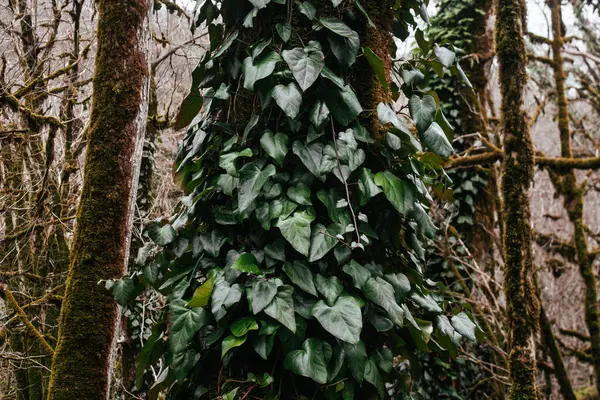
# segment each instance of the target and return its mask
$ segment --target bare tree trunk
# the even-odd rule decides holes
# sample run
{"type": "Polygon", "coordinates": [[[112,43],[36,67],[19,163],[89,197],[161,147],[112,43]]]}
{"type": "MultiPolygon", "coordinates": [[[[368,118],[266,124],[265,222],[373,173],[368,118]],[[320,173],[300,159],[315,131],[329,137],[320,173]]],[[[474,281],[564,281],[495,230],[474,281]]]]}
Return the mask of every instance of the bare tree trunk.
{"type": "Polygon", "coordinates": [[[505,287],[509,328],[509,360],[511,383],[510,398],[514,400],[539,399],[539,394],[536,382],[537,374],[535,346],[536,340],[535,335],[538,327],[539,305],[533,280],[534,274],[532,259],[532,242],[529,191],[534,176],[534,153],[525,113],[523,109],[523,92],[527,79],[526,66],[527,60],[523,28],[524,24],[525,5],[523,0],[498,0],[496,4],[496,38],[497,54],[500,67],[499,72],[500,87],[502,96],[502,126],[505,158],[503,163],[502,188],[504,199],[503,219],[504,229],[503,237],[506,267],[505,272],[505,287]]]}
{"type": "Polygon", "coordinates": [[[109,392],[112,352],[118,315],[116,304],[110,294],[99,281],[123,276],[128,258],[133,211],[147,115],[149,65],[148,60],[149,35],[148,16],[150,5],[148,0],[123,1],[117,0],[100,0],[97,5],[99,16],[97,40],[98,44],[90,125],[84,174],[84,180],[65,295],[61,311],[58,342],[54,358],[48,398],[54,400],[107,399],[109,392]]]}

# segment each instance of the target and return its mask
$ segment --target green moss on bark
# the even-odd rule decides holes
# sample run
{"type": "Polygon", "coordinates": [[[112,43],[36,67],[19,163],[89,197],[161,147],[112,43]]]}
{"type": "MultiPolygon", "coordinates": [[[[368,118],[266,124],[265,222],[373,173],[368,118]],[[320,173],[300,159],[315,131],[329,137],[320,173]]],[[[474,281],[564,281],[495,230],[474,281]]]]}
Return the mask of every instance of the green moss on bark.
{"type": "Polygon", "coordinates": [[[528,193],[533,179],[534,159],[533,148],[523,107],[523,91],[527,80],[526,65],[527,61],[522,20],[524,4],[519,0],[498,0],[496,4],[496,51],[500,67],[499,76],[502,99],[502,127],[504,138],[504,150],[505,156],[503,165],[502,188],[504,199],[503,221],[504,225],[503,241],[506,267],[505,274],[505,287],[509,328],[509,359],[511,383],[510,398],[514,400],[539,399],[539,395],[536,380],[537,375],[535,349],[535,337],[539,312],[539,305],[533,284],[532,241],[530,222],[530,207],[528,193]]]}
{"type": "Polygon", "coordinates": [[[58,342],[54,358],[48,398],[52,400],[106,399],[109,383],[109,370],[117,317],[117,307],[111,295],[98,281],[123,276],[127,259],[131,222],[132,200],[135,193],[138,170],[135,166],[141,155],[141,140],[147,116],[148,70],[148,14],[150,2],[146,0],[127,1],[103,0],[96,5],[99,11],[98,42],[93,99],[85,167],[85,176],[79,208],[69,273],[61,312],[58,342]]]}
{"type": "MultiPolygon", "coordinates": [[[[591,341],[593,363],[597,390],[600,392],[600,314],[598,304],[598,296],[597,283],[587,243],[587,237],[583,220],[584,200],[583,188],[578,185],[574,169],[564,170],[562,175],[557,175],[555,168],[552,177],[552,181],[558,193],[563,196],[565,209],[574,228],[574,235],[573,239],[581,277],[585,285],[585,319],[591,341]]],[[[564,60],[562,56],[563,38],[561,11],[561,4],[559,0],[551,0],[549,4],[551,9],[553,38],[552,42],[553,56],[553,63],[558,111],[558,126],[560,134],[561,156],[565,159],[572,159],[571,138],[568,104],[565,87],[566,76],[563,67],[564,60]]]]}

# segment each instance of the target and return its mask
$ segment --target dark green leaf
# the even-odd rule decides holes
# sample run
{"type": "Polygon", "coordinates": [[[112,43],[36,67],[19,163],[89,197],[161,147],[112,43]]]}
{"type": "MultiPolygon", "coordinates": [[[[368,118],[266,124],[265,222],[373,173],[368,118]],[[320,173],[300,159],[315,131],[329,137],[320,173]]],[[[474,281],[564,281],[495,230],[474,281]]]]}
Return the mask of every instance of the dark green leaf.
{"type": "Polygon", "coordinates": [[[396,325],[401,326],[403,322],[404,312],[396,302],[393,285],[378,277],[376,278],[370,278],[365,284],[363,290],[366,298],[384,309],[390,318],[396,325]]]}
{"type": "Polygon", "coordinates": [[[244,74],[244,88],[247,90],[254,91],[254,83],[269,76],[274,72],[276,65],[281,59],[280,55],[273,51],[271,51],[255,64],[252,57],[248,57],[244,60],[242,69],[244,74]]]}
{"type": "Polygon", "coordinates": [[[343,267],[343,271],[351,277],[353,281],[353,285],[357,288],[362,290],[367,282],[371,277],[369,270],[365,268],[361,265],[355,260],[351,260],[350,262],[343,267]]]}
{"type": "Polygon", "coordinates": [[[452,146],[441,127],[434,121],[425,132],[421,134],[422,141],[430,150],[443,157],[449,157],[454,151],[452,146]]]}
{"type": "Polygon", "coordinates": [[[294,302],[292,297],[293,291],[293,287],[288,285],[284,285],[279,287],[276,295],[270,304],[264,309],[264,313],[278,321],[294,333],[296,332],[296,325],[294,307],[294,302]]]}
{"type": "Polygon", "coordinates": [[[419,132],[425,132],[430,126],[434,120],[437,109],[437,105],[434,98],[428,95],[421,98],[414,94],[409,101],[409,108],[411,116],[415,123],[419,132]]]}
{"type": "Polygon", "coordinates": [[[238,188],[238,203],[239,211],[242,212],[249,208],[259,194],[263,186],[271,176],[275,175],[276,171],[275,167],[273,165],[269,165],[262,169],[255,163],[249,163],[240,169],[240,174],[238,188]]]}
{"type": "Polygon", "coordinates": [[[474,342],[477,340],[475,334],[475,330],[476,326],[471,320],[468,315],[462,312],[456,315],[451,318],[451,323],[455,330],[460,334],[466,337],[470,340],[474,342]]]}
{"type": "Polygon", "coordinates": [[[130,278],[126,277],[125,278],[116,280],[108,280],[105,285],[106,289],[110,291],[113,296],[118,304],[124,307],[135,297],[136,293],[136,287],[134,282],[130,278]]]}
{"type": "Polygon", "coordinates": [[[383,87],[385,93],[387,93],[389,89],[389,85],[387,79],[384,65],[381,59],[368,47],[364,47],[363,52],[371,67],[377,76],[379,80],[383,87]]]}
{"type": "Polygon", "coordinates": [[[277,32],[283,41],[287,43],[289,40],[291,36],[292,32],[292,27],[290,24],[286,23],[278,23],[277,25],[276,23],[276,28],[277,32]]]}
{"type": "Polygon", "coordinates": [[[328,377],[327,364],[324,357],[323,344],[319,339],[313,338],[305,340],[302,346],[302,350],[294,350],[287,354],[284,363],[285,368],[291,371],[295,374],[313,379],[316,383],[325,384],[328,377]]]}
{"type": "Polygon", "coordinates": [[[360,308],[356,300],[350,296],[340,296],[332,307],[329,306],[322,300],[316,303],[312,310],[312,314],[326,330],[334,336],[348,343],[355,344],[359,342],[362,328],[362,317],[360,308]]]}
{"type": "Polygon", "coordinates": [[[245,317],[240,319],[239,319],[232,323],[229,328],[232,334],[237,337],[241,337],[245,336],[248,332],[258,330],[259,326],[257,322],[254,317],[245,317]]]}
{"type": "Polygon", "coordinates": [[[242,253],[236,260],[231,267],[231,268],[242,272],[254,274],[260,274],[262,273],[261,269],[257,266],[257,262],[256,258],[253,254],[249,253],[242,253]]]}
{"type": "Polygon", "coordinates": [[[339,279],[335,276],[327,277],[317,274],[314,280],[315,285],[318,291],[327,301],[328,305],[333,305],[338,297],[343,291],[343,285],[339,279]]]}
{"type": "Polygon", "coordinates": [[[272,301],[277,293],[277,283],[273,280],[266,280],[260,279],[252,282],[251,296],[251,303],[253,314],[257,314],[261,311],[265,309],[272,301]]]}
{"type": "Polygon", "coordinates": [[[299,113],[302,100],[302,94],[295,83],[291,83],[287,85],[280,84],[274,87],[271,92],[271,96],[288,117],[294,119],[299,113]]]}
{"type": "Polygon", "coordinates": [[[288,150],[288,136],[282,133],[272,134],[274,133],[270,131],[266,131],[263,135],[260,140],[261,145],[263,149],[269,156],[275,160],[277,164],[281,167],[283,166],[283,162],[288,150]]]}
{"type": "Polygon", "coordinates": [[[414,199],[414,191],[408,182],[400,179],[387,170],[383,172],[380,172],[375,175],[374,180],[375,184],[382,188],[386,197],[398,212],[405,216],[413,209],[414,199]]]}
{"type": "Polygon", "coordinates": [[[309,268],[305,263],[295,260],[293,264],[289,262],[284,264],[283,270],[293,283],[304,291],[317,297],[317,292],[313,280],[313,275],[309,268]]]}
{"type": "Polygon", "coordinates": [[[154,222],[148,225],[146,229],[150,238],[155,243],[160,246],[165,246],[172,242],[176,237],[176,233],[174,228],[168,223],[163,225],[159,222],[154,222]]]}
{"type": "Polygon", "coordinates": [[[193,308],[191,309],[186,307],[186,301],[178,299],[172,301],[169,305],[169,318],[170,322],[169,331],[169,344],[170,348],[173,353],[178,353],[184,350],[189,344],[196,333],[207,321],[208,316],[203,308],[193,308]]]}
{"type": "Polygon", "coordinates": [[[222,346],[222,353],[221,358],[222,358],[232,349],[240,346],[244,343],[246,342],[247,338],[245,335],[241,337],[237,337],[234,335],[229,335],[223,339],[221,346],[222,346]]]}
{"type": "Polygon", "coordinates": [[[294,247],[294,249],[305,256],[308,256],[310,244],[311,229],[310,224],[314,219],[314,216],[305,211],[297,212],[285,219],[279,218],[277,225],[285,239],[294,247]]]}
{"type": "Polygon", "coordinates": [[[308,52],[302,48],[298,47],[291,50],[285,50],[281,53],[283,58],[290,68],[294,77],[303,91],[306,91],[315,82],[324,66],[325,66],[324,56],[321,51],[310,51],[308,52]]]}

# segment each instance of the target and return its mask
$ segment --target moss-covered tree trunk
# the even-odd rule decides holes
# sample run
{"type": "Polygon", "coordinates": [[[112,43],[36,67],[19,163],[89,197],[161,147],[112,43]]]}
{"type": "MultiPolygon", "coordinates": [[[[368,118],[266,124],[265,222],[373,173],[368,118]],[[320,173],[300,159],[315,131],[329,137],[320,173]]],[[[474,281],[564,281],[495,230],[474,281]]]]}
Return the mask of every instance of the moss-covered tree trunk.
{"type": "MultiPolygon", "coordinates": [[[[598,303],[598,293],[597,284],[587,243],[587,237],[583,220],[584,200],[584,188],[578,184],[574,169],[570,169],[565,172],[557,175],[552,173],[554,186],[558,193],[563,196],[566,211],[574,229],[574,241],[580,273],[585,286],[585,319],[591,341],[592,355],[592,361],[594,369],[597,390],[600,394],[600,313],[598,303]]],[[[554,72],[558,113],[558,126],[560,134],[561,156],[565,158],[572,158],[571,139],[571,133],[569,117],[568,102],[566,95],[565,84],[566,77],[563,66],[564,61],[561,53],[564,41],[565,32],[562,31],[561,2],[557,0],[548,1],[551,9],[553,38],[552,42],[553,60],[552,66],[554,72]]]]}
{"type": "Polygon", "coordinates": [[[97,39],[98,43],[91,115],[82,193],[79,207],[66,291],[61,311],[58,342],[53,363],[48,398],[52,400],[107,399],[112,353],[118,314],[116,304],[109,293],[99,281],[118,277],[124,273],[128,257],[133,208],[147,116],[149,28],[148,24],[149,0],[124,1],[102,0],[97,3],[99,14],[97,39]]]}
{"type": "Polygon", "coordinates": [[[501,107],[505,157],[503,162],[502,189],[504,200],[503,218],[504,228],[503,240],[506,266],[505,271],[505,287],[509,328],[509,359],[511,383],[510,399],[538,399],[539,395],[536,381],[537,373],[535,347],[539,308],[533,281],[534,271],[532,263],[532,237],[531,233],[529,191],[533,179],[534,163],[534,154],[523,105],[523,93],[527,80],[526,65],[527,61],[523,28],[525,24],[523,17],[525,13],[524,1],[519,0],[498,0],[496,4],[496,40],[500,86],[502,97],[501,107]]]}

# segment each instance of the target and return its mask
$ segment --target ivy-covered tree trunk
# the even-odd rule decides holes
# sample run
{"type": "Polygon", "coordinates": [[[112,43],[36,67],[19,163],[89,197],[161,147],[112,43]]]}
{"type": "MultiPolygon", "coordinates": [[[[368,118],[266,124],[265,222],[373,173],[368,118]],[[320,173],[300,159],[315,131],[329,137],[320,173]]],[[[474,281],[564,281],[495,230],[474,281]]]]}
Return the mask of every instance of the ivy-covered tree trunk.
{"type": "Polygon", "coordinates": [[[524,28],[525,2],[521,0],[498,0],[496,7],[496,49],[499,65],[499,77],[502,100],[502,132],[504,139],[504,159],[502,171],[502,190],[504,203],[503,216],[504,231],[503,240],[505,260],[505,279],[504,288],[506,293],[509,328],[509,359],[511,383],[510,398],[514,400],[539,399],[537,384],[536,347],[536,333],[538,325],[539,307],[534,284],[534,270],[532,256],[532,242],[529,192],[534,172],[534,153],[525,113],[523,109],[523,93],[527,80],[526,64],[527,60],[524,36],[524,28]]]}
{"type": "Polygon", "coordinates": [[[99,16],[97,40],[98,45],[90,126],[87,139],[87,149],[82,194],[77,216],[77,222],[65,295],[61,311],[58,342],[54,356],[48,398],[54,400],[107,399],[117,319],[117,305],[101,282],[122,275],[127,264],[134,203],[147,116],[149,23],[148,15],[151,4],[148,0],[123,1],[117,0],[100,0],[97,5],[99,16]]]}
{"type": "Polygon", "coordinates": [[[475,340],[475,325],[466,311],[448,319],[451,307],[423,277],[425,237],[432,237],[436,230],[426,211],[432,198],[423,182],[435,176],[453,149],[446,135],[452,133],[434,97],[428,93],[427,78],[439,64],[445,69],[456,68],[456,55],[448,48],[428,46],[410,63],[392,65],[393,33],[405,40],[416,23],[413,15],[425,14],[422,2],[321,0],[299,2],[289,0],[200,1],[195,25],[207,24],[211,47],[192,75],[192,88],[178,115],[176,126],[190,125],[176,156],[175,175],[185,192],[175,216],[150,223],[146,231],[159,249],[141,271],[114,283],[111,291],[123,305],[134,296],[121,288],[151,286],[165,296],[167,305],[140,353],[135,387],[144,391],[151,377],[144,375],[146,368],[160,360],[168,366],[147,391],[151,398],[168,387],[168,399],[188,399],[208,393],[208,398],[257,398],[376,399],[418,390],[418,385],[393,368],[394,353],[416,363],[418,352],[434,351],[433,336],[448,353],[456,354],[462,336],[475,340]],[[391,106],[401,90],[409,97],[411,118],[401,119],[391,106]],[[393,67],[403,82],[399,85],[391,79],[393,67]],[[429,161],[420,159],[421,150],[431,152],[429,161]]]}
{"type": "MultiPolygon", "coordinates": [[[[584,184],[579,184],[573,168],[566,171],[560,172],[549,171],[556,191],[563,196],[565,209],[574,229],[573,237],[580,274],[585,285],[584,308],[585,318],[591,342],[591,356],[594,370],[597,392],[600,393],[600,312],[598,298],[598,287],[592,259],[588,248],[587,235],[583,218],[584,204],[584,184]]],[[[564,37],[561,8],[561,2],[557,0],[550,0],[548,3],[551,9],[552,32],[553,36],[551,44],[553,53],[552,66],[554,73],[558,111],[558,126],[560,134],[561,158],[572,158],[570,118],[565,85],[566,78],[562,53],[564,37]]]]}

